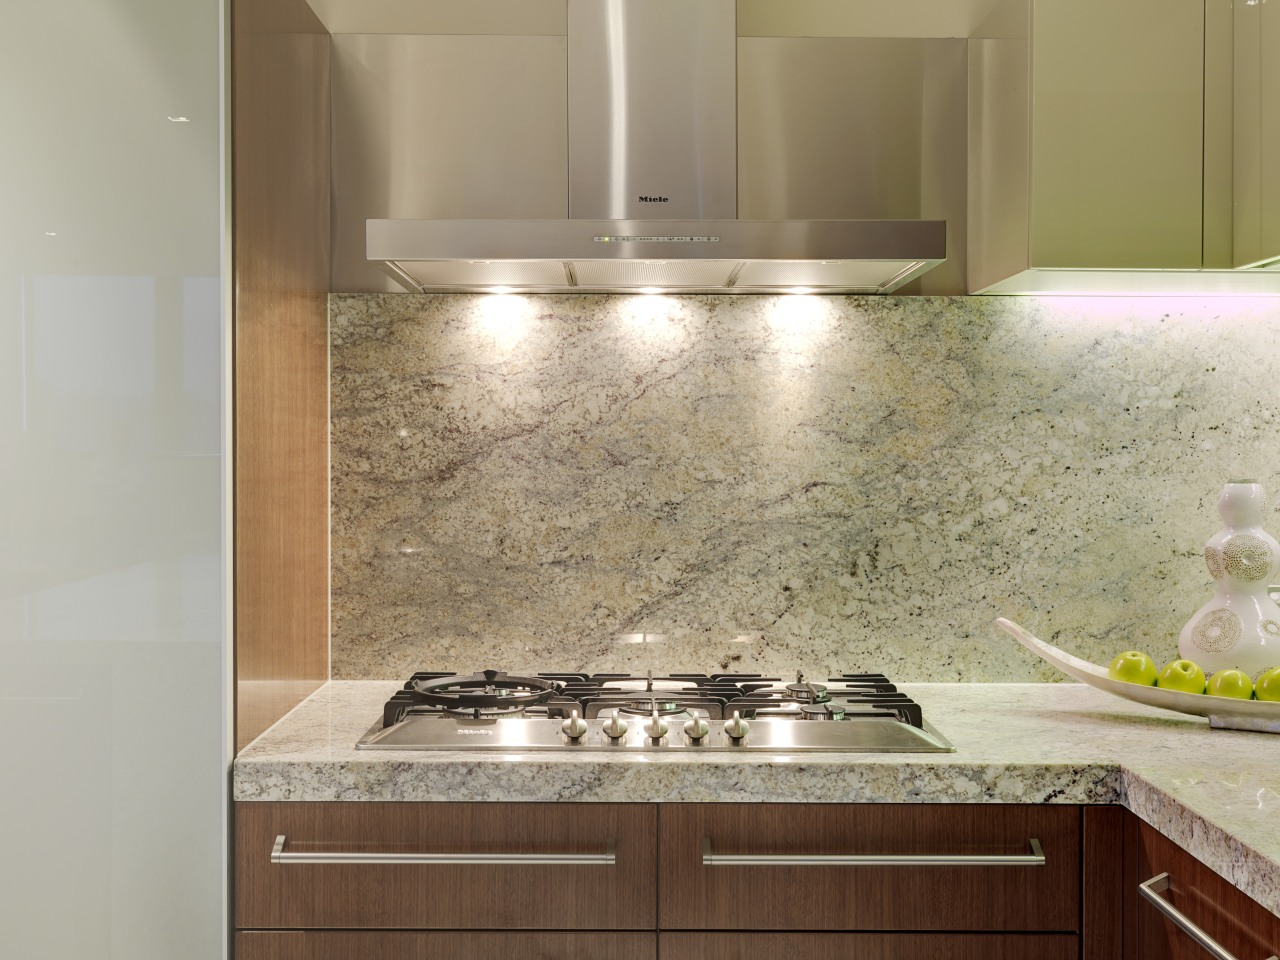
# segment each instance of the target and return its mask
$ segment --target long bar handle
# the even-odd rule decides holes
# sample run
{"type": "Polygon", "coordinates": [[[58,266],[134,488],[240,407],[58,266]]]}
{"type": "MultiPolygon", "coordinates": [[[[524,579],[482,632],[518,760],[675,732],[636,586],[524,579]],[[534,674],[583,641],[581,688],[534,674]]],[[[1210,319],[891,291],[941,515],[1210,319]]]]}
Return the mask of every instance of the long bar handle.
{"type": "Polygon", "coordinates": [[[713,854],[710,838],[704,837],[702,848],[702,863],[706,866],[976,866],[1044,866],[1045,858],[1040,842],[1033,837],[1029,841],[1030,854],[1014,855],[822,855],[713,854]]]}
{"type": "MultiPolygon", "coordinates": [[[[1235,956],[1228,951],[1193,922],[1160,894],[1170,887],[1169,873],[1162,873],[1139,885],[1140,894],[1194,941],[1199,946],[1216,960],[1236,960],[1235,956]]],[[[1278,960],[1274,954],[1269,960],[1278,960]]]]}
{"type": "Polygon", "coordinates": [[[489,853],[438,853],[422,852],[388,853],[301,851],[286,851],[287,835],[278,835],[270,855],[271,863],[280,864],[404,865],[546,865],[616,865],[616,843],[613,838],[607,839],[605,852],[576,854],[568,853],[553,854],[489,853]]]}

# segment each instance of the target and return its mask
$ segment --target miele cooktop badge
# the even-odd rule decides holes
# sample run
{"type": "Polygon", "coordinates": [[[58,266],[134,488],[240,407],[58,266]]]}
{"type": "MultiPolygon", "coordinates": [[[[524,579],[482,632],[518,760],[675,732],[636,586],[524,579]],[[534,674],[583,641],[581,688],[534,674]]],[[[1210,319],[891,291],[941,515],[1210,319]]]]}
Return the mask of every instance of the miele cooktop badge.
{"type": "Polygon", "coordinates": [[[672,674],[668,676],[545,672],[526,678],[491,669],[470,675],[441,672],[417,672],[385,704],[382,718],[355,744],[362,749],[501,751],[608,751],[634,753],[750,752],[776,754],[823,752],[888,753],[953,752],[954,746],[924,719],[920,707],[881,674],[846,674],[816,683],[798,671],[794,682],[756,674],[672,674]]]}

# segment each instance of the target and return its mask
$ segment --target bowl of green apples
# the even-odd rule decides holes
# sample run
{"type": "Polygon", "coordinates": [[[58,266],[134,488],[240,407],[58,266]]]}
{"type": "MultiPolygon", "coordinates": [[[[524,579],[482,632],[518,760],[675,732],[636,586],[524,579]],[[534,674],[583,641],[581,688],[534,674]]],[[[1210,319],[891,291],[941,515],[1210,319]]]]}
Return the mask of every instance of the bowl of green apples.
{"type": "Polygon", "coordinates": [[[1256,678],[1235,669],[1222,670],[1208,677],[1198,665],[1186,659],[1174,659],[1159,668],[1151,657],[1140,651],[1125,651],[1116,656],[1109,666],[1104,667],[1074,656],[1041,640],[1014,622],[1000,617],[997,625],[1039,656],[1074,679],[1128,700],[1207,718],[1211,727],[1280,733],[1280,665],[1261,672],[1256,678]]]}

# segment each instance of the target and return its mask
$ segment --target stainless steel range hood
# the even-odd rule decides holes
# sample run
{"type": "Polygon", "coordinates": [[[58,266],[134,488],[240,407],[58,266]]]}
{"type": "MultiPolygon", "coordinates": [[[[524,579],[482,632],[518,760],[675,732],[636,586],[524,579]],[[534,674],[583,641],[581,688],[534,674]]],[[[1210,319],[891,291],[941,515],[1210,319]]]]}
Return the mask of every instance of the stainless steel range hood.
{"type": "Polygon", "coordinates": [[[946,222],[917,220],[737,220],[736,0],[568,0],[568,211],[564,220],[367,220],[365,252],[411,290],[458,292],[494,290],[560,292],[889,293],[946,259],[946,222]]]}

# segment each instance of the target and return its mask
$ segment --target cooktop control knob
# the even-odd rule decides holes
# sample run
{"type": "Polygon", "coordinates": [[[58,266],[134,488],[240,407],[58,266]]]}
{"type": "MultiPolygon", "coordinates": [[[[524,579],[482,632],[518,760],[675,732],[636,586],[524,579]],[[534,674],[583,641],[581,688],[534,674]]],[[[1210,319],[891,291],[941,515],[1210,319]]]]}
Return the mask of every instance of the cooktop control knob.
{"type": "Polygon", "coordinates": [[[668,731],[668,725],[662,718],[656,708],[652,714],[651,718],[644,726],[645,733],[653,740],[660,740],[665,737],[668,731]]]}
{"type": "Polygon", "coordinates": [[[572,740],[576,740],[580,738],[587,732],[588,724],[580,716],[578,710],[573,710],[568,718],[562,722],[561,727],[562,731],[572,740]]]}
{"type": "Polygon", "coordinates": [[[700,716],[695,716],[684,723],[683,728],[684,732],[691,740],[696,742],[700,740],[709,733],[709,726],[705,719],[700,716]]]}
{"type": "Polygon", "coordinates": [[[612,740],[617,740],[622,738],[627,733],[628,725],[621,717],[619,711],[614,710],[608,722],[604,724],[602,729],[604,734],[612,740]]]}
{"type": "Polygon", "coordinates": [[[732,740],[741,740],[745,738],[749,730],[749,726],[748,722],[742,719],[739,711],[735,710],[731,719],[725,722],[724,727],[725,732],[732,740]]]}

